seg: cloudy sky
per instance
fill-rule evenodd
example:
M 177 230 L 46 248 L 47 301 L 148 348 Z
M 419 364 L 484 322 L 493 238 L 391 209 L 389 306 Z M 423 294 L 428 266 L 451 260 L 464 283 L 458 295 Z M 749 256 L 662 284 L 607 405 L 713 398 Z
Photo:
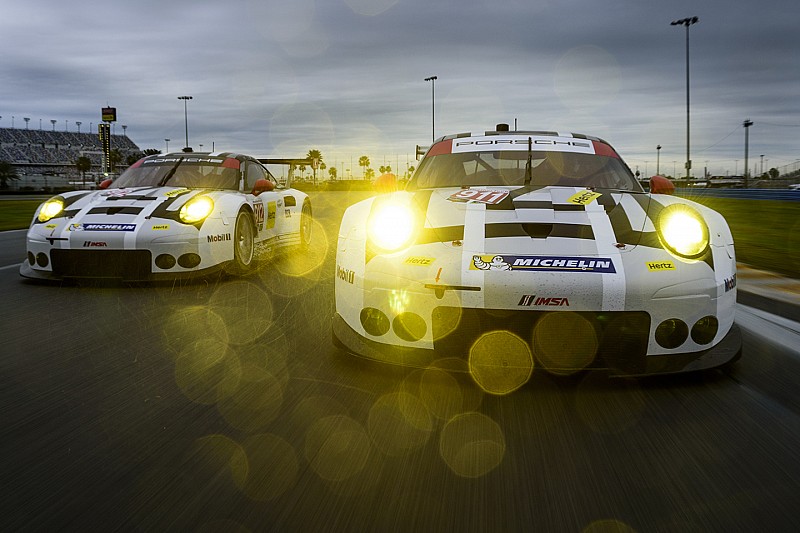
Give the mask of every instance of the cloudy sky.
M 615 146 L 634 170 L 654 174 L 659 144 L 661 173 L 680 173 L 686 156 L 686 28 L 669 22 L 686 17 L 700 17 L 690 29 L 691 99 L 691 156 L 697 173 L 706 165 L 713 174 L 742 173 L 744 162 L 744 120 L 750 118 L 750 170 L 773 167 L 797 167 L 800 153 L 800 2 L 724 0 L 654 2 L 646 0 L 194 0 L 83 0 L 77 3 L 52 0 L 12 0 L 3 4 L 0 33 L 0 127 L 26 127 L 22 117 L 30 117 L 29 127 L 62 130 L 95 130 L 103 105 L 117 107 L 116 134 L 125 123 L 127 135 L 142 148 L 181 148 L 185 142 L 184 103 L 177 96 L 192 95 L 188 105 L 189 144 L 198 149 L 236 150 L 259 156 L 302 157 L 312 148 L 320 149 L 327 164 L 359 174 L 357 156 L 368 155 L 374 168 L 386 163 L 401 171 L 414 162 L 414 147 L 431 143 L 431 98 L 435 89 L 435 135 L 485 130 L 503 121 L 521 129 L 571 131 L 601 136 Z M 435 87 L 423 79 L 436 74 Z

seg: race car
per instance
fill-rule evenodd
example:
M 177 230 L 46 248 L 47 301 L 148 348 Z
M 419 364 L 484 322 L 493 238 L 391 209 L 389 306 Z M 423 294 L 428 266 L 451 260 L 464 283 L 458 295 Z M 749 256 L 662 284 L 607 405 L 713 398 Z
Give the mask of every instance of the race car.
M 668 178 L 655 177 L 646 193 L 615 149 L 601 138 L 571 133 L 512 131 L 500 124 L 498 130 L 441 137 L 428 149 L 405 189 L 375 196 L 352 205 L 344 213 L 338 236 L 335 281 L 334 344 L 348 352 L 390 363 L 468 371 L 484 389 L 502 394 L 523 385 L 536 367 L 557 374 L 571 374 L 588 369 L 607 369 L 612 376 L 683 372 L 718 366 L 739 358 L 742 337 L 733 317 L 736 298 L 736 264 L 733 238 L 724 217 L 709 208 L 674 195 Z
M 67 192 L 50 198 L 37 209 L 27 234 L 27 258 L 20 267 L 22 277 L 39 279 L 88 278 L 111 278 L 134 281 L 202 275 L 221 269 L 237 275 L 247 274 L 260 254 L 289 246 L 307 246 L 311 239 L 312 211 L 310 200 L 306 194 L 278 181 L 258 159 L 243 154 L 224 152 L 206 153 L 181 152 L 147 156 L 132 165 L 112 183 L 108 180 L 101 183 L 100 190 Z

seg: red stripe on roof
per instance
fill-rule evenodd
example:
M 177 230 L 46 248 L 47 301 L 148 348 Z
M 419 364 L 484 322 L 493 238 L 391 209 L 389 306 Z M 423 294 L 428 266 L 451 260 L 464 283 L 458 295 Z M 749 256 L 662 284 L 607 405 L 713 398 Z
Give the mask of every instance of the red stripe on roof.
M 426 156 L 427 157 L 445 154 L 450 154 L 452 151 L 452 139 L 448 139 L 435 144 L 431 147 Z
M 607 144 L 593 140 L 592 141 L 596 155 L 605 156 L 611 157 L 619 159 L 620 157 L 612 147 Z
M 240 163 L 238 159 L 232 158 L 227 158 L 223 161 L 222 166 L 228 168 L 233 168 L 238 170 L 240 167 Z
M 144 160 L 144 158 L 140 159 L 130 166 L 129 168 L 136 168 L 140 166 Z

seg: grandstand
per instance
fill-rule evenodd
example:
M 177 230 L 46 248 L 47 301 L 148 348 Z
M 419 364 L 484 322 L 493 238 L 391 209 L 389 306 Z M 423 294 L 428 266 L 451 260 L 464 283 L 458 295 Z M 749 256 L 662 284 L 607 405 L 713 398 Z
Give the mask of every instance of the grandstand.
M 71 182 L 82 180 L 75 163 L 80 156 L 87 156 L 91 161 L 92 167 L 86 178 L 94 182 L 102 172 L 103 150 L 97 133 L 86 133 L 49 131 L 12 128 L 0 128 L 0 160 L 13 164 L 20 179 L 9 182 L 10 189 L 31 189 L 65 187 Z M 119 150 L 122 155 L 121 167 L 127 166 L 128 155 L 141 153 L 141 149 L 126 135 L 112 135 L 110 148 Z

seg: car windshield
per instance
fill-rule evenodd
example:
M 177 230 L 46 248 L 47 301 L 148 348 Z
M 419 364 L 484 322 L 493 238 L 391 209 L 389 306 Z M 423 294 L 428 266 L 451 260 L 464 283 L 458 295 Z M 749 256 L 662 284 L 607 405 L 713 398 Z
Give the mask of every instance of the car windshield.
M 527 184 L 535 186 L 573 186 L 641 191 L 641 187 L 630 171 L 619 158 L 602 155 L 566 152 L 513 150 L 509 151 L 483 151 L 441 154 L 425 157 L 408 187 L 414 188 L 468 187 L 473 186 L 521 186 Z M 527 167 L 530 153 L 530 171 Z
M 194 188 L 227 189 L 239 189 L 239 160 L 231 158 L 212 158 L 196 157 L 166 157 L 141 160 L 126 170 L 112 185 L 117 188 L 151 186 L 168 186 Z

